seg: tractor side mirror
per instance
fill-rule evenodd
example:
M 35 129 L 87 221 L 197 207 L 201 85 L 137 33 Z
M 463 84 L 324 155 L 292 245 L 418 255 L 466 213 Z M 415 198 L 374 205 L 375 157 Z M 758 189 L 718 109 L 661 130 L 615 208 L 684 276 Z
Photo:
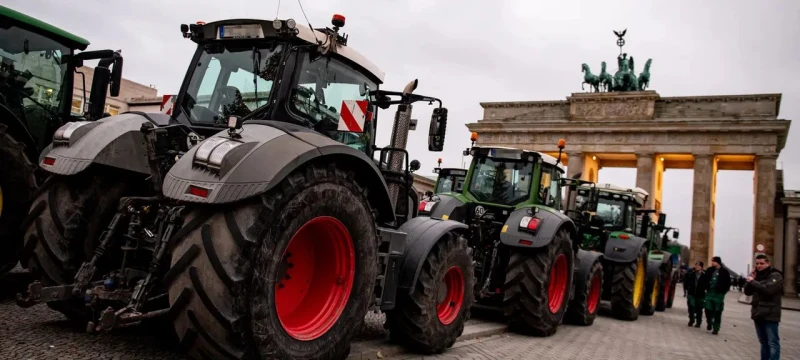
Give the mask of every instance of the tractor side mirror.
M 673 238 L 675 239 L 679 239 L 679 234 L 680 234 L 678 230 L 674 230 L 673 233 Z
M 413 172 L 419 170 L 421 166 L 420 162 L 417 160 L 415 159 L 410 162 L 410 168 L 411 172 Z
M 444 144 L 448 110 L 445 108 L 437 108 L 433 110 L 431 118 L 429 132 L 429 151 L 436 151 L 438 152 L 443 151 Z
M 429 198 L 433 196 L 435 194 L 431 191 L 426 191 L 425 194 L 425 196 Z
M 660 227 L 664 227 L 666 223 L 666 214 L 662 213 L 660 213 L 658 219 L 658 224 Z
M 597 211 L 598 201 L 599 191 L 596 187 L 592 187 L 590 190 L 590 198 L 588 203 L 587 210 L 590 212 L 595 212 Z
M 111 76 L 111 72 L 107 67 L 97 66 L 94 70 L 93 80 L 92 82 L 88 113 L 91 119 L 98 119 L 103 117 L 105 105 L 105 101 L 108 87 Z
M 110 96 L 113 97 L 119 96 L 120 88 L 121 88 L 122 74 L 123 60 L 122 56 L 115 52 L 113 59 L 113 68 L 111 73 L 110 86 Z

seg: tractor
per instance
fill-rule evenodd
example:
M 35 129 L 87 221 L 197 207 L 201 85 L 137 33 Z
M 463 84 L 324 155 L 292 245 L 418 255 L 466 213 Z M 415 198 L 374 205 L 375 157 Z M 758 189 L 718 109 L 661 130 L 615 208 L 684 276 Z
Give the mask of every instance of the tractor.
M 289 20 L 234 19 L 181 25 L 181 34 L 197 45 L 171 115 L 130 112 L 86 124 L 74 124 L 43 153 L 38 164 L 52 175 L 45 192 L 36 199 L 28 216 L 36 220 L 24 230 L 33 250 L 27 260 L 38 277 L 16 301 L 22 307 L 44 302 L 71 318 L 84 320 L 90 333 L 141 324 L 168 324 L 192 358 L 274 358 L 341 359 L 348 355 L 351 341 L 362 328 L 367 311 L 384 311 L 390 337 L 413 351 L 438 354 L 454 344 L 470 314 L 474 278 L 465 236 L 468 227 L 460 222 L 408 216 L 412 178 L 406 145 L 414 102 L 435 103 L 428 136 L 429 151 L 443 151 L 447 114 L 440 99 L 416 94 L 416 79 L 400 92 L 379 89 L 385 73 L 346 43 L 345 16 L 334 15 L 330 27 L 313 29 Z M 397 105 L 390 146 L 374 145 L 379 110 Z M 41 211 L 50 202 L 57 211 Z
M 680 279 L 680 269 L 681 253 L 685 253 L 684 249 L 685 245 L 681 245 L 676 241 L 679 237 L 679 229 L 665 226 L 667 213 L 659 213 L 657 222 L 646 221 L 651 219 L 651 214 L 656 212 L 652 210 L 641 211 L 642 217 L 642 225 L 641 234 L 647 236 L 650 249 L 649 254 L 650 261 L 659 265 L 660 271 L 658 293 L 658 297 L 655 306 L 655 311 L 662 311 L 672 307 L 677 283 Z M 673 241 L 668 236 L 671 232 Z
M 111 96 L 118 96 L 121 81 L 122 59 L 120 53 L 109 50 L 76 52 L 86 49 L 89 44 L 87 40 L 14 10 L 0 5 L 0 276 L 18 265 L 23 242 L 19 229 L 38 187 L 42 184 L 44 175 L 36 166 L 40 152 L 46 147 L 59 127 L 68 122 L 93 120 L 102 117 L 109 83 Z M 81 98 L 73 100 L 74 74 L 84 75 L 78 71 L 84 60 L 101 59 L 96 69 L 92 83 L 88 110 L 85 114 L 80 105 L 85 97 L 85 77 L 82 86 L 84 90 Z
M 418 212 L 418 216 L 430 216 L 430 210 L 437 200 L 436 195 L 444 193 L 460 193 L 462 189 L 467 173 L 467 169 L 451 168 L 441 168 L 442 159 L 438 158 L 438 165 L 433 172 L 438 174 L 433 192 L 427 192 L 425 197 L 419 203 Z
M 664 274 L 672 274 L 672 260 L 664 255 L 665 246 L 657 229 L 663 229 L 667 214 L 659 214 L 658 223 L 652 223 L 650 215 L 656 210 L 640 210 L 645 204 L 649 195 L 646 191 L 640 188 L 631 189 L 611 184 L 595 184 L 583 181 L 578 181 L 575 199 L 568 199 L 575 209 L 583 214 L 584 219 L 578 231 L 580 240 L 579 245 L 580 249 L 602 252 L 605 279 L 601 299 L 610 301 L 612 317 L 624 320 L 637 320 L 639 315 L 651 315 L 657 310 L 663 310 L 664 302 L 663 287 L 669 289 L 672 285 L 672 277 Z
M 477 307 L 503 310 L 511 331 L 538 336 L 549 336 L 555 333 L 564 319 L 573 319 L 578 323 L 589 326 L 595 319 L 602 278 L 601 253 L 581 251 L 572 244 L 577 230 L 571 218 L 563 213 L 561 203 L 564 168 L 559 159 L 540 152 L 501 147 L 483 147 L 473 145 L 463 153 L 473 157 L 461 192 L 439 193 L 430 211 L 430 218 L 459 221 L 469 226 L 469 243 L 475 268 L 476 283 L 474 289 Z M 561 139 L 558 149 L 563 149 L 565 144 Z

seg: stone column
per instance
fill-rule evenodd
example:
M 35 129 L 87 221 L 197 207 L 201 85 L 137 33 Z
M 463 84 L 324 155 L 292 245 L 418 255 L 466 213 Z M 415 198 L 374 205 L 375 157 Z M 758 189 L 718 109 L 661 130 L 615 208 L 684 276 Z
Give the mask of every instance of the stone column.
M 650 153 L 644 153 L 642 154 L 637 154 L 637 176 L 636 186 L 643 189 L 649 193 L 648 200 L 645 206 L 648 209 L 655 209 L 661 211 L 661 181 L 659 181 L 663 175 L 664 166 L 657 155 Z
M 577 152 L 573 153 L 567 153 L 568 162 L 567 171 L 567 178 L 574 178 L 575 175 L 579 173 L 583 173 L 584 169 L 584 159 L 585 155 L 581 152 Z M 580 179 L 585 179 L 587 174 L 583 174 Z
M 797 294 L 796 279 L 796 273 L 798 262 L 798 218 L 787 218 L 787 223 L 785 235 L 784 264 L 784 290 L 786 294 Z
M 710 259 L 713 253 L 713 216 L 714 208 L 713 203 L 717 169 L 715 160 L 713 155 L 695 155 L 694 164 L 694 174 L 691 233 L 690 238 L 691 263 L 698 261 L 703 261 L 706 265 L 710 264 Z
M 757 244 L 763 244 L 765 247 L 764 253 L 772 258 L 775 252 L 774 245 L 774 209 L 777 183 L 776 182 L 776 163 L 777 155 L 756 155 L 755 160 L 754 173 L 754 238 L 752 246 L 752 253 L 757 252 L 756 248 Z

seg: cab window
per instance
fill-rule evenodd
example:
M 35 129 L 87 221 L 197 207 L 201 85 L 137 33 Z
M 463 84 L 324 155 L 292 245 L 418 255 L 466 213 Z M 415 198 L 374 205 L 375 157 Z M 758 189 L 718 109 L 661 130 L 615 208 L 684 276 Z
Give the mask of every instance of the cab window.
M 333 57 L 322 56 L 313 58 L 309 53 L 303 53 L 302 57 L 299 78 L 296 85 L 291 94 L 291 104 L 294 110 L 313 125 L 316 130 L 326 133 L 335 140 L 362 151 L 369 153 L 369 149 L 374 133 L 374 123 L 368 115 L 369 109 L 361 107 L 368 98 L 365 89 L 375 90 L 378 86 L 368 76 L 340 60 Z
M 561 190 L 559 182 L 562 173 L 554 166 L 547 164 L 543 164 L 542 168 L 542 172 L 539 189 L 539 199 L 541 204 L 558 209 L 560 208 L 560 194 Z

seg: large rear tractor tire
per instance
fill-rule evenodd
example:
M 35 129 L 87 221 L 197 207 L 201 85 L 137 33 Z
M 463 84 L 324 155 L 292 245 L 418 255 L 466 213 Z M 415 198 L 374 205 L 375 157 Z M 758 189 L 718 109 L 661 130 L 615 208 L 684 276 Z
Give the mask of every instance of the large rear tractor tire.
M 601 261 L 597 259 L 584 279 L 576 280 L 577 281 L 584 281 L 586 285 L 583 292 L 576 292 L 573 300 L 571 300 L 565 316 L 567 322 L 577 325 L 587 326 L 592 325 L 596 318 L 600 302 L 603 285 L 603 269 Z
M 25 153 L 25 145 L 15 139 L 7 132 L 8 128 L 5 124 L 0 124 L 0 275 L 4 274 L 14 268 L 19 261 L 23 247 L 23 239 L 20 226 L 30 205 L 30 200 L 34 196 L 37 186 L 35 175 L 36 167 L 28 158 Z
M 666 265 L 666 269 L 662 271 L 658 291 L 658 298 L 657 303 L 655 307 L 656 311 L 665 311 L 670 301 L 670 293 L 673 286 L 673 266 L 671 262 Z
M 74 282 L 74 277 L 83 262 L 90 259 L 102 233 L 116 212 L 120 199 L 129 187 L 126 182 L 117 177 L 98 175 L 94 171 L 72 176 L 54 176 L 47 180 L 34 201 L 27 218 L 23 222 L 25 246 L 22 260 L 27 262 L 32 279 L 41 281 L 43 286 L 67 285 Z M 72 320 L 84 320 L 88 314 L 83 298 L 75 298 L 61 302 L 49 302 L 48 306 L 62 313 Z M 105 272 L 101 269 L 94 273 L 99 276 Z M 99 266 L 103 266 L 107 262 L 100 262 Z
M 448 233 L 435 245 L 424 261 L 414 292 L 410 295 L 404 291 L 398 294 L 397 308 L 387 313 L 387 322 L 391 338 L 416 352 L 427 354 L 440 353 L 453 345 L 458 337 L 463 333 L 464 325 L 470 314 L 470 308 L 474 300 L 474 275 L 466 239 L 455 233 Z
M 295 171 L 274 188 L 258 198 L 224 207 L 202 208 L 187 217 L 187 222 L 203 223 L 178 240 L 172 254 L 171 267 L 163 277 L 175 315 L 173 324 L 182 346 L 192 358 L 315 359 L 343 359 L 349 354 L 350 342 L 357 333 L 369 306 L 374 300 L 373 290 L 377 271 L 377 235 L 374 219 L 364 189 L 353 180 L 353 176 L 330 164 L 327 168 L 311 165 Z M 209 209 L 215 211 L 210 217 L 201 214 Z
M 546 248 L 533 251 L 516 248 L 512 249 L 505 279 L 503 306 L 505 315 L 509 323 L 509 329 L 516 332 L 538 336 L 549 336 L 554 334 L 562 321 L 569 301 L 569 293 L 573 278 L 574 259 L 568 230 L 561 229 Z
M 611 288 L 611 308 L 612 316 L 618 319 L 631 321 L 639 319 L 638 318 L 644 297 L 646 275 L 647 253 L 646 248 L 642 247 L 640 250 L 636 260 L 629 264 L 619 265 L 613 265 L 612 281 Z

